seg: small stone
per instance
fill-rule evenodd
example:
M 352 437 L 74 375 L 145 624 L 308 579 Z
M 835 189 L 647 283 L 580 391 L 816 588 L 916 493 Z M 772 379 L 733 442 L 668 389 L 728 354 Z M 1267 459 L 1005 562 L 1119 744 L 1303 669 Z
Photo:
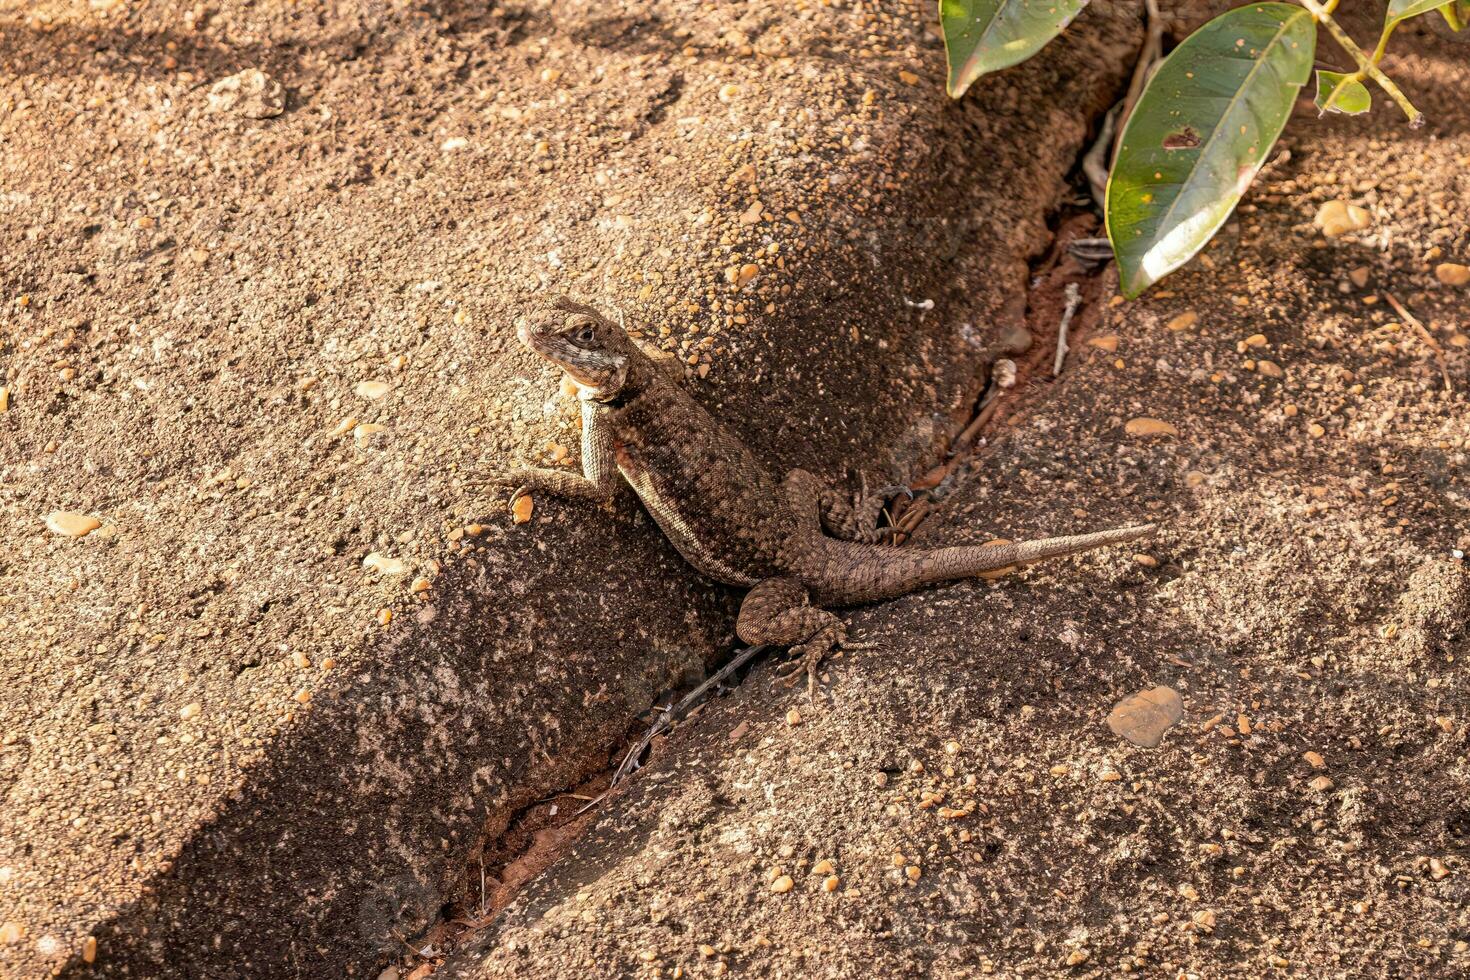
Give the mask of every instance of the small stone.
M 1441 263 L 1435 267 L 1434 272 L 1437 279 L 1443 284 L 1456 287 L 1470 284 L 1470 266 L 1454 263 Z
M 1118 349 L 1119 339 L 1115 333 L 1102 336 L 1089 338 L 1086 342 L 1087 345 L 1097 348 L 1110 353 L 1114 353 Z
M 534 508 L 534 503 L 531 495 L 523 495 L 516 499 L 512 507 L 512 514 L 514 523 L 519 524 L 527 523 L 531 519 Z
M 304 652 L 298 651 L 293 651 L 290 658 L 294 666 L 300 669 L 306 669 L 310 667 L 310 659 Z
M 783 874 L 777 877 L 770 885 L 770 890 L 775 893 L 782 894 L 789 892 L 794 888 L 794 880 L 788 875 Z
M 797 709 L 793 708 L 786 713 L 786 720 L 789 726 L 794 726 L 799 725 L 802 721 L 802 717 Z
M 10 393 L 10 388 L 7 386 L 0 386 L 0 414 L 7 413 L 9 409 Z
M 1303 753 L 1303 757 L 1313 768 L 1322 769 L 1326 767 L 1325 760 L 1321 754 L 1313 750 L 1309 750 Z
M 13 921 L 7 921 L 0 925 L 0 945 L 12 945 L 18 943 L 24 938 L 25 930 L 23 926 Z
M 961 750 L 961 746 L 959 742 L 954 740 L 946 741 L 944 748 L 945 753 L 951 755 L 957 755 Z
M 1211 910 L 1200 910 L 1192 914 L 1191 921 L 1197 929 L 1206 933 L 1212 933 L 1216 927 L 1217 921 L 1216 913 Z
M 822 883 L 822 887 L 823 891 L 828 893 L 835 892 L 840 884 L 840 878 L 834 874 L 825 878 Z
M 1159 745 L 1167 732 L 1183 718 L 1183 701 L 1177 691 L 1168 686 L 1157 686 L 1122 699 L 1112 710 L 1105 721 L 1113 733 L 1141 747 L 1153 748 Z
M 410 586 L 410 591 L 415 594 L 427 592 L 431 586 L 430 580 L 424 577 L 420 577 L 413 580 Z
M 1169 320 L 1166 325 L 1166 329 L 1172 332 L 1178 332 L 1186 330 L 1194 326 L 1198 320 L 1198 314 L 1193 311 L 1188 311 L 1179 314 Z
M 835 868 L 832 862 L 827 859 L 823 859 L 816 864 L 812 869 L 812 873 L 822 875 L 828 875 L 833 873 Z
M 910 865 L 905 868 L 905 874 L 909 881 L 917 882 L 922 877 L 922 869 L 917 865 Z
M 1331 778 L 1324 775 L 1316 777 L 1308 783 L 1308 787 L 1312 790 L 1318 792 L 1324 792 L 1332 788 L 1334 784 Z
M 383 608 L 377 612 L 376 619 L 380 625 L 385 626 L 390 625 L 393 615 L 391 609 Z
M 202 712 L 202 705 L 198 702 L 192 702 L 183 706 L 179 711 L 179 718 L 186 721 L 196 717 Z
M 702 944 L 698 946 L 698 950 L 702 958 L 712 958 L 718 954 L 716 948 L 708 944 Z
M 1132 436 L 1143 437 L 1159 435 L 1178 436 L 1178 430 L 1171 424 L 1165 421 L 1148 417 L 1138 417 L 1128 421 L 1125 425 L 1125 432 Z
M 1453 719 L 1447 716 L 1437 716 L 1435 720 L 1436 725 L 1446 734 L 1452 734 L 1454 731 L 1454 723 Z
M 900 70 L 898 74 L 901 81 L 908 85 L 914 85 L 920 83 L 920 77 L 915 73 L 905 70 Z
M 1054 777 L 1061 777 L 1070 774 L 1070 767 L 1064 764 L 1050 766 L 1049 773 Z
M 308 689 L 303 689 L 294 694 L 294 700 L 302 704 L 308 703 L 312 697 L 312 692 Z
M 371 400 L 379 399 L 388 393 L 392 389 L 389 384 L 381 381 L 371 380 L 365 380 L 358 383 L 355 387 L 355 392 L 358 396 Z
M 1339 200 L 1324 202 L 1314 219 L 1314 223 L 1323 233 L 1325 237 L 1334 238 L 1350 232 L 1368 227 L 1371 223 L 1371 217 L 1365 209 Z
M 442 152 L 450 153 L 469 147 L 469 140 L 463 137 L 451 137 L 443 142 L 440 148 Z
M 730 83 L 721 87 L 718 91 L 717 96 L 720 101 L 728 104 L 740 95 L 742 89 L 738 84 Z
M 101 522 L 93 517 L 76 512 L 58 511 L 47 515 L 45 522 L 48 529 L 56 534 L 76 538 L 82 537 L 101 527 Z
M 1359 266 L 1349 271 L 1348 276 L 1353 285 L 1360 289 L 1365 287 L 1369 279 L 1370 271 L 1367 266 Z
M 375 437 L 387 432 L 386 426 L 376 423 L 364 423 L 356 426 L 353 431 L 354 442 L 360 447 L 368 445 L 375 441 Z
M 731 742 L 737 741 L 749 731 L 750 726 L 748 721 L 741 721 L 735 728 L 731 730 L 728 737 Z
M 257 69 L 250 68 L 216 82 L 211 88 L 207 98 L 209 112 L 233 111 L 248 118 L 263 119 L 281 115 L 285 106 L 285 92 L 279 82 Z
M 352 430 L 359 423 L 355 417 L 349 416 L 342 419 L 333 429 L 329 430 L 328 436 L 334 438 L 343 435 Z
M 1265 376 L 1278 379 L 1284 376 L 1284 371 L 1276 364 L 1269 360 L 1262 359 L 1256 362 L 1256 372 Z
M 1087 961 L 1091 955 L 1086 949 L 1076 949 L 1069 953 L 1066 959 L 1067 966 L 1077 966 Z
M 89 936 L 83 941 L 82 948 L 82 957 L 84 962 L 90 964 L 95 962 L 98 946 L 97 938 Z
M 399 577 L 405 574 L 410 570 L 410 566 L 402 560 L 385 556 L 376 552 L 371 552 L 363 559 L 363 566 L 377 571 L 386 577 Z
M 1326 430 L 1323 426 L 1315 422 L 1313 422 L 1308 425 L 1308 433 L 1314 438 L 1320 438 L 1325 435 Z
M 1135 562 L 1140 565 L 1145 567 L 1152 568 L 1157 567 L 1159 563 L 1155 557 L 1147 554 L 1140 553 L 1133 556 Z
M 1122 778 L 1121 774 L 1116 771 L 1110 770 L 1104 770 L 1099 777 L 1100 781 L 1107 782 L 1119 782 Z

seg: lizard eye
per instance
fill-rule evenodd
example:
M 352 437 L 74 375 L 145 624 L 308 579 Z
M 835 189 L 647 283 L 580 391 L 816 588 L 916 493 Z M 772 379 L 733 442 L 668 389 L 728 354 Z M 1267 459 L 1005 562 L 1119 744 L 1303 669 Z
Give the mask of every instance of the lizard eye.
M 589 325 L 581 329 L 576 333 L 575 338 L 576 342 L 581 345 L 586 346 L 591 344 L 595 337 L 594 330 Z

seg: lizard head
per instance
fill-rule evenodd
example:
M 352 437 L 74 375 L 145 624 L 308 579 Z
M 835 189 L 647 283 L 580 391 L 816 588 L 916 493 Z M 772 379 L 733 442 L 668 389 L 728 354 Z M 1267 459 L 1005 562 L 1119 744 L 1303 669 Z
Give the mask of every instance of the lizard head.
M 561 297 L 557 297 L 518 323 L 516 336 L 531 350 L 560 367 L 596 400 L 606 401 L 614 399 L 624 392 L 632 367 L 643 355 L 621 327 L 601 315 L 592 308 Z

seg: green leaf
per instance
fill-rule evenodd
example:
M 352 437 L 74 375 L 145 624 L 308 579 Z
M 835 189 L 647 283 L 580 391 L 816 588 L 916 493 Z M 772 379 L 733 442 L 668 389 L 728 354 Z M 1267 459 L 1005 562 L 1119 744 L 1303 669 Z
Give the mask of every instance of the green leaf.
M 1032 56 L 1065 28 L 1087 4 L 1088 0 L 940 0 L 940 15 L 948 66 L 947 91 L 953 98 L 960 98 L 971 84 L 982 75 L 1012 66 Z
M 1466 23 L 1470 18 L 1470 0 L 1453 0 L 1438 8 L 1440 13 L 1452 31 L 1459 32 L 1464 28 Z
M 1119 151 L 1107 186 L 1106 225 L 1120 269 L 1121 289 L 1130 299 L 1190 259 L 1226 221 L 1282 131 L 1300 89 L 1310 78 L 1316 38 L 1315 21 L 1303 7 L 1271 1 L 1233 9 L 1214 19 L 1190 36 L 1160 64 L 1141 96 L 1122 133 Z
M 1348 74 L 1318 69 L 1317 74 L 1317 91 L 1315 103 L 1319 110 L 1355 115 L 1367 112 L 1371 107 L 1371 95 L 1367 87 L 1357 80 L 1348 81 Z M 1328 100 L 1335 90 L 1340 88 L 1329 109 L 1327 107 Z
M 1386 16 L 1386 23 L 1390 24 L 1420 15 L 1442 7 L 1446 5 L 1445 0 L 1390 0 Z

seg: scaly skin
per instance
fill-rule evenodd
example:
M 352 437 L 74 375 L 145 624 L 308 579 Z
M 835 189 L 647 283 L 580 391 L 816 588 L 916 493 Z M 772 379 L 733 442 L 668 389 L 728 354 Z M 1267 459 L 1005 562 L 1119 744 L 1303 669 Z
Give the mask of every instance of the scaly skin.
M 684 558 L 703 574 L 723 583 L 748 588 L 735 628 L 744 643 L 787 646 L 803 659 L 812 691 L 819 661 L 846 637 L 844 622 L 827 609 L 891 598 L 936 582 L 964 578 L 1013 565 L 1128 541 L 1153 533 L 1153 524 L 1008 545 L 911 549 L 876 543 L 871 500 L 852 506 L 804 470 L 793 470 L 780 482 L 734 435 L 653 364 L 621 328 L 590 308 L 559 297 L 518 325 L 518 336 L 529 348 L 564 369 L 578 385 L 583 414 L 582 475 L 543 469 L 519 470 L 506 480 L 518 486 L 510 501 L 536 490 L 588 500 L 610 501 L 625 480 Z

